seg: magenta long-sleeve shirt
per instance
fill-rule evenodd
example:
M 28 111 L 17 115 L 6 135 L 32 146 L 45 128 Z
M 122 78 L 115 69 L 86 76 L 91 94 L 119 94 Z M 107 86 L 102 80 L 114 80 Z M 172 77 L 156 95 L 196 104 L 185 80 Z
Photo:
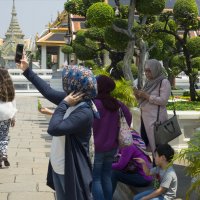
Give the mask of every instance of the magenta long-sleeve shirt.
M 140 158 L 144 159 L 149 167 L 151 166 L 151 164 L 148 158 L 136 145 L 132 145 L 132 146 L 125 147 L 121 149 L 120 149 L 119 153 L 121 153 L 121 156 L 118 162 L 112 164 L 112 169 L 117 170 L 123 170 L 127 165 L 130 160 L 134 158 Z M 137 163 L 137 167 L 138 171 L 137 172 L 142 175 L 145 179 L 151 181 L 153 177 L 145 175 L 141 164 Z
M 100 115 L 100 119 L 94 119 L 93 128 L 94 140 L 95 152 L 101 153 L 102 152 L 110 151 L 113 149 L 118 147 L 118 143 L 119 123 L 119 111 L 112 112 L 106 109 L 105 108 L 102 103 L 100 99 L 95 99 L 94 102 L 98 110 Z M 123 112 L 127 122 L 129 125 L 131 124 L 132 116 L 128 108 L 122 102 L 118 101 L 119 104 Z

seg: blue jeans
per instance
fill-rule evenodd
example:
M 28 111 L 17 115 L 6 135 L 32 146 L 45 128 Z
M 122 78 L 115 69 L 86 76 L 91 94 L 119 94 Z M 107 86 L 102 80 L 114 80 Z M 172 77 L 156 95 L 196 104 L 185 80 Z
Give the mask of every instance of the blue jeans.
M 64 187 L 65 189 L 64 180 L 64 175 L 61 175 L 54 172 L 54 170 L 52 170 L 53 176 L 53 181 L 56 193 L 56 200 L 66 200 L 65 194 L 65 190 Z
M 95 200 L 112 200 L 112 185 L 111 178 L 112 164 L 114 156 L 116 152 L 116 149 L 114 149 L 108 152 L 99 153 L 95 153 L 94 163 L 93 170 L 93 175 L 92 192 L 94 199 Z
M 132 174 L 128 173 L 118 170 L 113 170 L 112 173 L 112 180 L 113 194 L 114 194 L 117 184 L 118 181 L 128 185 L 131 185 L 137 187 L 143 187 L 148 186 L 151 182 L 152 181 L 147 181 L 143 176 L 138 173 L 134 173 Z
M 138 194 L 134 196 L 133 200 L 141 200 L 141 198 L 146 196 L 150 194 L 154 191 L 154 189 L 150 189 L 150 190 L 145 191 Z M 164 197 L 160 195 L 160 196 L 153 198 L 150 199 L 152 200 L 164 200 Z

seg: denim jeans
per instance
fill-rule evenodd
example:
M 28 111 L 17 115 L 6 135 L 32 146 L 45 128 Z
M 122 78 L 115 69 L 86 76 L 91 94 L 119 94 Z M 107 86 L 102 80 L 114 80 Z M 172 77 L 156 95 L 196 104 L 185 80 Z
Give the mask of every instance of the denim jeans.
M 143 176 L 138 173 L 134 173 L 132 174 L 128 173 L 118 170 L 113 170 L 112 173 L 112 179 L 113 195 L 117 185 L 117 182 L 121 182 L 125 184 L 130 185 L 137 187 L 143 187 L 148 186 L 151 182 L 146 180 Z
M 146 196 L 150 194 L 154 191 L 154 189 L 150 189 L 150 190 L 145 191 L 137 194 L 137 195 L 134 196 L 133 200 L 141 200 L 141 198 Z M 150 199 L 152 200 L 164 200 L 164 197 L 160 195 L 160 196 L 153 198 Z
M 116 152 L 116 149 L 114 149 L 108 152 L 99 153 L 95 153 L 94 163 L 93 170 L 93 175 L 92 192 L 94 199 L 95 200 L 112 200 L 112 185 L 111 178 L 112 164 L 114 156 Z
M 56 200 L 66 200 L 65 194 L 64 179 L 64 175 L 61 175 L 54 172 L 54 170 L 52 170 L 53 176 L 53 180 L 56 193 Z

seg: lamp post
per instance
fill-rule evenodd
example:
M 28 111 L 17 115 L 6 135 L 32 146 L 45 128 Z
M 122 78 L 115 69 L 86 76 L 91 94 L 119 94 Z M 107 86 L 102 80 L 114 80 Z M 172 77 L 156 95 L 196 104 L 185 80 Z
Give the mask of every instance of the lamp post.
M 68 12 L 68 29 L 64 37 L 65 42 L 67 45 L 71 45 L 72 40 L 71 29 L 70 19 L 70 15 Z M 69 56 L 69 52 L 67 55 L 67 59 L 68 65 L 70 60 Z

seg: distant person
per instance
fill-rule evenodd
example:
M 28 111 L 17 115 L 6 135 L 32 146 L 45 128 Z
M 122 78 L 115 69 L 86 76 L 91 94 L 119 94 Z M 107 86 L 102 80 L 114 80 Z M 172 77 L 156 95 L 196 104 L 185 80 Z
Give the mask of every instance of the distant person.
M 123 112 L 127 122 L 130 126 L 132 118 L 131 114 L 128 108 L 123 103 L 119 101 L 115 98 L 111 96 L 111 92 L 115 89 L 115 83 L 110 77 L 103 75 L 98 75 L 97 80 L 98 94 L 94 101 L 95 104 L 98 110 L 100 115 L 100 119 L 95 119 L 93 124 L 94 144 L 95 153 L 94 157 L 93 176 L 92 191 L 94 200 L 112 200 L 112 188 L 111 175 L 113 158 L 116 153 L 118 146 L 119 123 L 120 117 L 119 110 L 120 108 Z
M 132 133 L 133 141 L 133 145 L 121 148 L 120 148 L 118 153 L 119 157 L 118 161 L 112 164 L 112 179 L 113 195 L 114 193 L 118 182 L 121 182 L 125 184 L 137 187 L 143 187 L 147 186 L 151 183 L 152 179 L 152 177 L 145 174 L 145 173 L 141 164 L 136 162 L 138 161 L 133 159 L 138 158 L 142 158 L 145 162 L 149 169 L 150 168 L 152 167 L 151 158 L 147 155 L 145 151 L 146 147 L 143 141 L 139 135 L 133 131 Z M 132 165 L 134 166 L 129 166 Z
M 63 70 L 63 86 L 64 92 L 54 90 L 43 80 L 39 77 L 29 68 L 26 59 L 22 59 L 21 64 L 17 66 L 24 71 L 24 76 L 35 85 L 36 88 L 43 94 L 45 98 L 58 105 L 51 118 L 47 132 L 53 136 L 51 148 L 49 168 L 48 170 L 47 183 L 50 187 L 56 191 L 56 200 L 92 200 L 91 185 L 92 187 L 92 168 L 89 156 L 89 142 L 91 135 L 91 130 L 94 118 L 99 116 L 91 100 L 97 95 L 97 89 L 96 80 L 91 71 L 81 66 L 66 66 Z
M 15 115 L 17 111 L 16 107 L 15 96 L 15 91 L 12 80 L 7 70 L 5 69 L 0 68 L 0 169 L 2 166 L 2 161 L 6 167 L 10 166 L 10 162 L 8 160 L 8 155 L 7 151 L 8 147 L 8 140 L 9 126 L 14 127 L 15 125 Z
M 137 100 L 140 108 L 141 110 L 141 135 L 147 146 L 149 146 L 151 151 L 154 157 L 155 147 L 156 149 L 154 134 L 154 124 L 157 120 L 158 108 L 159 105 L 160 107 L 159 118 L 159 122 L 163 122 L 168 119 L 167 111 L 166 107 L 171 91 L 171 87 L 170 82 L 169 82 L 164 74 L 163 68 L 161 64 L 158 60 L 154 59 L 151 59 L 146 61 L 144 71 L 147 79 L 144 86 L 141 91 L 135 88 L 134 89 L 134 93 Z
M 155 151 L 155 159 L 156 167 L 155 167 L 150 170 L 149 169 L 146 164 L 145 160 L 141 158 L 137 158 L 136 161 L 142 164 L 143 168 L 143 169 L 147 175 L 150 175 L 154 177 L 154 188 L 140 193 L 136 195 L 133 199 L 134 200 L 172 200 L 176 198 L 177 184 L 177 177 L 175 172 L 173 168 L 170 164 L 172 160 L 174 155 L 174 151 L 171 146 L 167 144 L 163 144 L 158 146 Z

